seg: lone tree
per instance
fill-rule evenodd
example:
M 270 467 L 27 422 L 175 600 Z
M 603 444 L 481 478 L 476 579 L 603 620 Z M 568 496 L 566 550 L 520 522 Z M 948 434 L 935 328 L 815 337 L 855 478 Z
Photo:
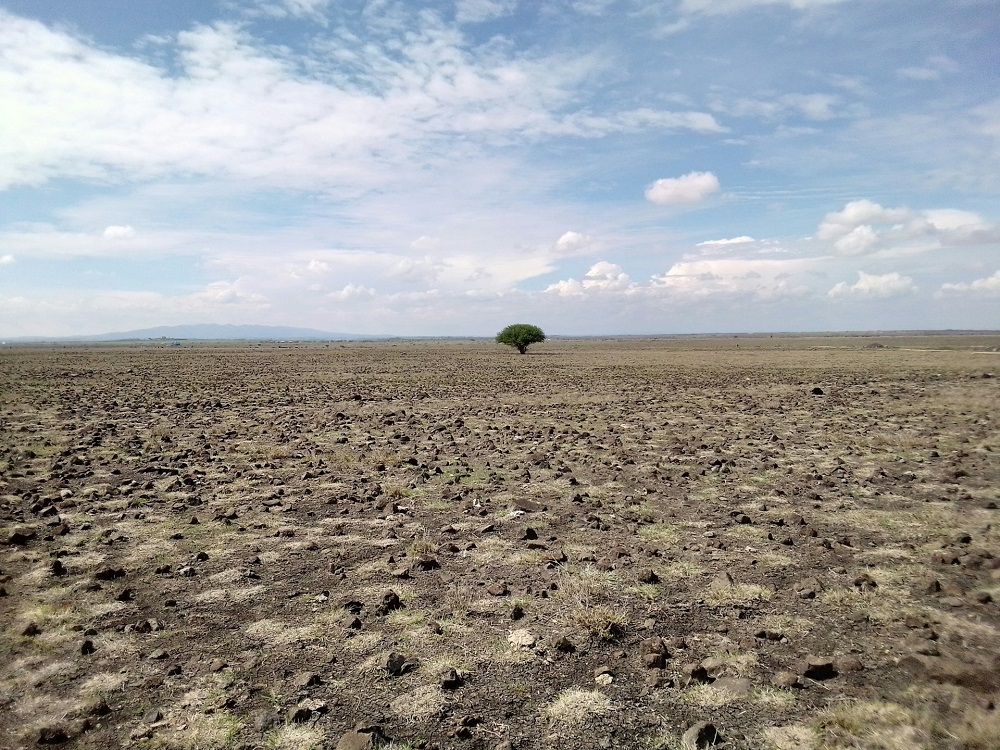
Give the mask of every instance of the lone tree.
M 545 339 L 545 334 L 539 327 L 528 324 L 513 324 L 506 327 L 498 333 L 495 339 L 497 343 L 508 345 L 517 348 L 520 354 L 525 354 L 527 349 L 530 344 L 543 342 Z

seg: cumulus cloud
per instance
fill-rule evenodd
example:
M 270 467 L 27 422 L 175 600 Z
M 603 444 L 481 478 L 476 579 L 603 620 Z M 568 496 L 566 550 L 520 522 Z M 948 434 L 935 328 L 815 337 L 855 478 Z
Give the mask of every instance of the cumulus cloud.
M 600 261 L 592 266 L 580 281 L 571 278 L 549 285 L 544 291 L 565 297 L 578 296 L 590 293 L 596 293 L 614 291 L 627 291 L 633 286 L 629 277 L 620 266 L 606 261 Z
M 375 289 L 351 283 L 349 283 L 340 290 L 329 293 L 327 296 L 331 299 L 342 302 L 347 302 L 374 297 L 376 293 Z
M 567 231 L 559 238 L 553 247 L 553 252 L 558 255 L 563 256 L 572 255 L 588 247 L 591 241 L 590 237 L 574 231 Z
M 646 199 L 659 205 L 680 205 L 697 203 L 720 190 L 720 184 L 718 178 L 711 172 L 694 172 L 694 171 L 679 177 L 658 179 L 646 188 L 645 195 Z
M 898 222 L 907 220 L 914 214 L 907 208 L 889 209 L 867 199 L 848 202 L 841 211 L 827 213 L 820 225 L 816 235 L 819 240 L 837 240 L 849 234 L 860 226 L 876 223 Z
M 862 299 L 886 299 L 911 294 L 917 291 L 912 278 L 903 276 L 896 272 L 879 275 L 870 274 L 859 271 L 858 281 L 852 285 L 845 282 L 838 283 L 828 291 L 828 297 L 833 300 L 842 300 L 851 298 Z
M 802 276 L 814 266 L 814 261 L 803 259 L 780 259 L 737 258 L 733 259 L 689 259 L 674 263 L 665 273 L 652 276 L 651 289 L 667 292 L 676 298 L 693 300 L 715 297 L 729 297 L 739 295 L 748 295 L 761 300 L 770 300 L 802 296 L 810 291 Z
M 6 254 L 0 257 L 0 265 L 10 265 L 15 263 L 17 258 L 12 254 Z
M 875 250 L 921 239 L 929 241 L 925 248 L 947 245 L 987 244 L 1000 241 L 1000 227 L 986 221 L 974 212 L 952 209 L 931 209 L 916 211 L 905 207 L 887 208 L 867 199 L 848 202 L 841 211 L 828 213 L 819 225 L 816 235 L 818 240 L 832 241 L 835 254 L 841 256 L 857 256 L 871 253 Z
M 135 236 L 135 231 L 133 227 L 128 225 L 123 226 L 114 225 L 106 227 L 103 233 L 104 238 L 113 240 L 128 239 Z
M 1000 296 L 1000 269 L 990 276 L 978 279 L 968 283 L 946 283 L 941 286 L 940 293 L 945 295 L 954 294 L 963 295 L 992 296 Z

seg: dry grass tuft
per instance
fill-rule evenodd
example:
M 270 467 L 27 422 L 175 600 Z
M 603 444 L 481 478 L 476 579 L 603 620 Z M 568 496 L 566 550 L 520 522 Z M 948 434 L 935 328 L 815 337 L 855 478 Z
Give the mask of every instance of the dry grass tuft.
M 564 724 L 578 724 L 583 723 L 592 718 L 608 713 L 613 707 L 611 700 L 603 694 L 597 691 L 589 691 L 576 688 L 571 688 L 561 692 L 543 711 L 544 715 L 553 722 Z

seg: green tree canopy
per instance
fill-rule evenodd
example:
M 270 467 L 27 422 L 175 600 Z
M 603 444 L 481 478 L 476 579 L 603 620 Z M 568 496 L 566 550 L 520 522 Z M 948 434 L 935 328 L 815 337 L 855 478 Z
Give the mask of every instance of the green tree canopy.
M 545 341 L 545 334 L 540 328 L 534 325 L 526 324 L 513 324 L 506 327 L 498 333 L 495 339 L 497 343 L 508 345 L 516 348 L 520 354 L 525 354 L 527 347 L 531 344 Z

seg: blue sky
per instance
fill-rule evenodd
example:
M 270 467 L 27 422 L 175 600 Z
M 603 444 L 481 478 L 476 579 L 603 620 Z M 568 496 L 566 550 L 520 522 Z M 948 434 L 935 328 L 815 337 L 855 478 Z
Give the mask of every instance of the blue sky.
M 995 0 L 657 0 L 0 0 L 0 336 L 80 334 L 194 322 L 294 325 L 337 331 L 415 335 L 491 335 L 509 322 L 534 322 L 553 334 L 583 334 L 958 328 L 1000 328 L 1000 4 Z

